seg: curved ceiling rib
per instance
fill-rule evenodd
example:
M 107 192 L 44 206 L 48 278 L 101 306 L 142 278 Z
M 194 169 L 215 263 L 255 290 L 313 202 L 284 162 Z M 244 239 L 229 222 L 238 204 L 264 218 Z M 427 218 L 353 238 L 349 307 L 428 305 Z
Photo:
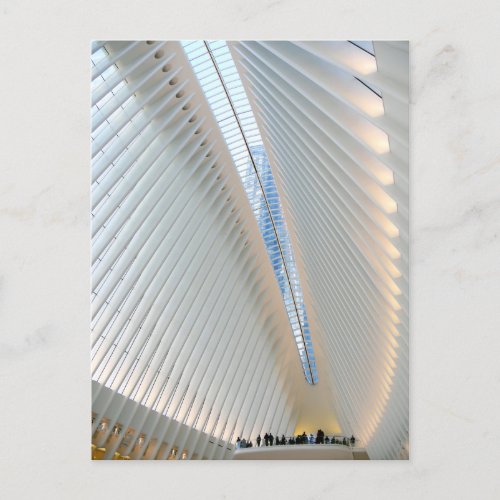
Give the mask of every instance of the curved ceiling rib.
M 408 49 L 407 42 L 322 42 L 246 41 L 230 43 L 230 48 L 246 89 L 276 175 L 290 229 L 299 248 L 297 265 L 307 284 L 308 301 L 315 304 L 314 326 L 317 337 L 325 347 L 334 404 L 343 432 L 352 433 L 364 442 L 371 458 L 404 458 L 408 452 Z
M 211 106 L 230 150 L 259 224 L 280 287 L 307 381 L 311 384 L 318 383 L 318 373 L 312 339 L 301 287 L 288 232 L 273 176 L 251 108 L 227 45 L 224 41 L 189 41 L 182 44 Z
M 92 167 L 92 377 L 93 443 L 105 449 L 106 459 L 116 455 L 135 459 L 196 458 L 231 458 L 236 438 L 270 431 L 290 434 L 295 428 L 297 387 L 302 379 L 293 339 L 281 333 L 290 326 L 256 220 L 226 145 L 180 43 L 174 42 L 117 42 L 95 43 L 93 52 Z

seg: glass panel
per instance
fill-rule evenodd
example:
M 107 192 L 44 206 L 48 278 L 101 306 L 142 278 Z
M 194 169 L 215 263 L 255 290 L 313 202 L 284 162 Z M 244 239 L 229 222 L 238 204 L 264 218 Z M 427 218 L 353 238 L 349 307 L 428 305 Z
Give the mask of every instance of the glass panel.
M 318 381 L 313 346 L 304 302 L 288 232 L 283 214 L 279 196 L 270 164 L 251 108 L 242 83 L 228 47 L 225 41 L 184 41 L 183 46 L 218 123 L 241 179 L 261 232 L 282 295 L 307 382 L 313 384 Z

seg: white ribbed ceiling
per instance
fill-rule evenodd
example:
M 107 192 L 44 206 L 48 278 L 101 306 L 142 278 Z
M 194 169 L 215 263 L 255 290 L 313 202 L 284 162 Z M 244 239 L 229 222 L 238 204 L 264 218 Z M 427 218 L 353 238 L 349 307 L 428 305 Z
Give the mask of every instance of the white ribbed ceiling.
M 267 432 L 291 435 L 299 424 L 356 436 L 372 458 L 405 458 L 408 450 L 408 45 L 400 42 L 231 42 L 230 48 L 253 110 L 278 188 L 302 286 L 297 296 L 307 304 L 319 375 L 318 385 L 307 385 L 300 366 L 306 371 L 304 346 L 291 335 L 289 305 L 276 279 L 256 217 L 256 206 L 250 204 L 220 118 L 214 115 L 180 42 L 95 42 L 92 59 L 92 373 L 93 442 L 108 459 L 114 456 L 153 459 L 178 458 L 231 458 L 236 437 L 254 438 Z
M 295 428 L 297 389 L 303 377 L 282 298 L 256 221 L 226 145 L 180 43 L 175 42 L 110 42 L 94 44 L 92 131 L 92 360 L 93 442 L 109 459 L 115 455 L 134 458 L 228 458 L 237 436 L 255 436 L 269 431 L 290 434 Z
M 342 429 L 361 438 L 372 458 L 395 458 L 407 455 L 408 443 L 408 44 L 399 42 L 248 42 L 231 43 L 232 51 L 257 118 L 284 201 L 286 215 L 295 244 L 300 275 L 308 282 L 305 291 L 306 302 L 314 305 L 315 314 L 311 319 L 313 332 L 320 337 L 329 369 L 333 403 Z

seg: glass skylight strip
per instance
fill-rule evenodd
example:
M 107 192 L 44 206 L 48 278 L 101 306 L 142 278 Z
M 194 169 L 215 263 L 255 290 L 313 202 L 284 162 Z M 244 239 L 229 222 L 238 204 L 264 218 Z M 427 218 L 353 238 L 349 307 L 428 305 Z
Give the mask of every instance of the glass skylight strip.
M 256 218 L 282 295 L 303 368 L 306 380 L 311 384 L 317 383 L 318 375 L 309 324 L 289 236 L 278 193 L 267 155 L 254 116 L 237 70 L 227 45 L 224 41 L 185 41 L 183 46 L 202 87 L 222 132 L 239 174 Z

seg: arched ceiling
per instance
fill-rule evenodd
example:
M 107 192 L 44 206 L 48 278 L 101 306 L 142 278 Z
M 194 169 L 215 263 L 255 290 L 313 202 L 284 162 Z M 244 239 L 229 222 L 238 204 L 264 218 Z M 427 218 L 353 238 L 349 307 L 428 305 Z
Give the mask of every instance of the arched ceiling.
M 268 432 L 291 434 L 298 425 L 325 427 L 326 432 L 354 433 L 373 459 L 402 457 L 408 442 L 408 45 L 396 42 L 231 42 L 230 48 L 256 118 L 281 200 L 302 286 L 296 290 L 306 306 L 320 383 L 309 387 L 301 372 L 307 357 L 289 331 L 292 322 L 274 262 L 238 172 L 229 141 L 179 42 L 96 42 L 93 49 L 92 186 L 92 368 L 95 441 L 111 456 L 117 450 L 137 458 L 179 457 L 218 458 L 229 456 L 236 437 Z M 126 442 L 110 431 L 118 425 L 128 430 Z
M 231 49 L 256 115 L 279 187 L 296 250 L 299 271 L 304 283 L 306 304 L 312 304 L 311 319 L 313 337 L 321 344 L 332 390 L 331 397 L 342 429 L 359 437 L 366 445 L 372 458 L 397 458 L 408 441 L 408 44 L 396 42 L 322 42 L 246 41 L 231 43 Z M 303 405 L 309 420 L 314 420 L 315 405 Z

